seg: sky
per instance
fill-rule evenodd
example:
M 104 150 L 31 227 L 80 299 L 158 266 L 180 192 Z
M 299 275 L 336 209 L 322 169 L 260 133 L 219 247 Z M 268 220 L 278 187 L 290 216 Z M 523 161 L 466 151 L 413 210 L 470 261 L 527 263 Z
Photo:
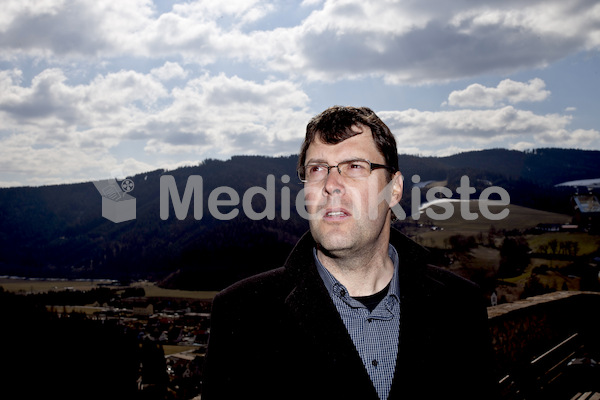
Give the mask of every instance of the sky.
M 0 21 L 0 187 L 33 186 L 81 182 L 197 164 L 208 158 L 225 160 L 234 155 L 290 155 L 298 152 L 309 119 L 334 104 L 372 107 L 395 135 L 400 153 L 442 157 L 466 151 L 493 148 L 521 150 L 554 147 L 600 150 L 600 3 L 595 0 L 398 0 L 208 1 L 124 0 L 4 0 Z

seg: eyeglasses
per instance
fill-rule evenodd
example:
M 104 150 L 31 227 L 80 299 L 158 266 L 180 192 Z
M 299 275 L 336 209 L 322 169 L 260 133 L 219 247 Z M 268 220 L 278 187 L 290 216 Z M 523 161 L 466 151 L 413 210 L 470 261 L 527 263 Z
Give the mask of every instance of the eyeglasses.
M 297 169 L 298 176 L 301 181 L 305 183 L 316 183 L 325 179 L 332 168 L 336 168 L 341 176 L 353 179 L 359 179 L 368 177 L 374 169 L 381 169 L 383 168 L 392 171 L 396 170 L 392 167 L 380 164 L 372 163 L 368 160 L 359 159 L 344 161 L 334 166 L 330 166 L 326 163 L 310 163 Z

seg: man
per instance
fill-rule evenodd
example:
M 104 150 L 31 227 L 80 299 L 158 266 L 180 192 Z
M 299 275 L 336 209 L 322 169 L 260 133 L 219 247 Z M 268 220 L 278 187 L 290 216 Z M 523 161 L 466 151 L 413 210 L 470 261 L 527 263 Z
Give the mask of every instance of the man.
M 387 126 L 368 108 L 332 107 L 314 118 L 308 124 L 298 163 L 299 178 L 303 181 L 310 229 L 297 244 L 283 267 L 243 280 L 224 290 L 214 298 L 209 344 L 206 357 L 202 399 L 414 399 L 454 398 L 461 399 L 487 399 L 493 396 L 491 351 L 484 304 L 475 285 L 446 271 L 427 264 L 427 251 L 392 228 L 392 209 L 401 199 L 403 185 L 395 139 Z

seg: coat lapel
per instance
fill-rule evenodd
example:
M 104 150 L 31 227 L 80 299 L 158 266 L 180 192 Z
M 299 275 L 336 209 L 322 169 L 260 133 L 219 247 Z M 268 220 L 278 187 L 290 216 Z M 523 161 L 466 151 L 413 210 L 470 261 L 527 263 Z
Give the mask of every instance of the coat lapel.
M 399 257 L 400 307 L 401 305 L 399 347 L 396 362 L 395 374 L 390 393 L 389 399 L 411 397 L 413 388 L 420 385 L 415 379 L 420 375 L 415 371 L 422 371 L 425 363 L 434 361 L 423 359 L 424 344 L 428 342 L 428 337 L 430 333 L 426 328 L 427 309 L 432 288 L 427 285 L 425 277 L 426 263 L 430 256 L 427 250 L 417 245 L 398 231 L 392 230 L 391 242 L 397 250 Z
M 379 399 L 360 357 L 316 269 L 314 262 L 312 250 L 315 244 L 308 232 L 299 242 L 286 261 L 286 270 L 291 274 L 296 285 L 286 299 L 286 306 L 294 323 L 300 334 L 301 340 L 305 340 L 309 348 L 313 349 L 317 357 L 326 357 L 333 365 L 337 376 L 344 377 L 343 384 L 352 398 L 371 399 Z M 426 334 L 420 328 L 423 324 L 423 311 L 427 304 L 431 289 L 425 282 L 425 269 L 429 253 L 396 230 L 392 229 L 390 241 L 399 254 L 400 301 L 401 306 L 399 347 L 397 357 L 395 374 L 389 399 L 397 398 L 401 393 L 408 393 L 415 382 L 411 382 L 411 373 L 422 368 L 421 363 L 428 362 L 419 357 L 420 343 L 427 343 L 427 338 L 420 336 Z
M 293 276 L 297 284 L 286 299 L 286 305 L 292 319 L 300 335 L 300 340 L 304 340 L 308 348 L 315 353 L 316 359 L 326 359 L 328 363 L 332 365 L 334 373 L 329 377 L 339 376 L 344 378 L 343 384 L 348 393 L 362 393 L 369 397 L 360 397 L 366 399 L 370 398 L 377 399 L 377 395 L 369 376 L 340 316 L 327 291 L 316 269 L 312 251 L 314 244 L 311 236 L 307 233 L 300 241 L 286 262 L 286 267 Z M 371 389 L 365 393 L 365 388 Z

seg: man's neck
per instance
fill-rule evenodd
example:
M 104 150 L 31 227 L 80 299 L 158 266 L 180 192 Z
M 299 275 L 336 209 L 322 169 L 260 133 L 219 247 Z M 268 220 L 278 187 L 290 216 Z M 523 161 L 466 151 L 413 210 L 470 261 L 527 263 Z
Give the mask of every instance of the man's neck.
M 384 288 L 391 281 L 394 271 L 394 266 L 388 254 L 388 244 L 382 245 L 364 254 L 354 254 L 351 256 L 337 256 L 329 255 L 317 248 L 317 256 L 322 265 L 343 285 L 345 286 L 351 296 L 367 296 L 376 293 Z

